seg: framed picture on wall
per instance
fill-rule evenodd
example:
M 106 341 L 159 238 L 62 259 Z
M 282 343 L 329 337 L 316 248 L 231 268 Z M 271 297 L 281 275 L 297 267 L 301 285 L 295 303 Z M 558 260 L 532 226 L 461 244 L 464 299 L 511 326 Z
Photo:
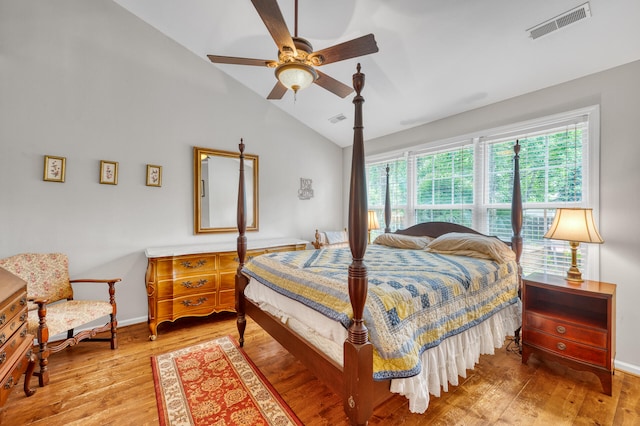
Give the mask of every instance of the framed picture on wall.
M 154 165 L 147 164 L 146 181 L 146 186 L 151 186 L 160 187 L 162 183 L 162 166 Z
M 100 167 L 100 184 L 106 184 L 117 185 L 118 181 L 118 162 L 116 162 L 101 160 Z
M 44 181 L 59 182 L 65 182 L 65 167 L 66 159 L 65 157 L 61 157 L 45 155 L 44 158 Z

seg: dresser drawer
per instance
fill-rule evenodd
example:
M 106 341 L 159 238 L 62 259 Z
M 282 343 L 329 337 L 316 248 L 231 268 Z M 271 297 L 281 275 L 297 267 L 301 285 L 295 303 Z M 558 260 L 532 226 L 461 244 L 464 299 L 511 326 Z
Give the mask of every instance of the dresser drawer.
M 217 277 L 214 273 L 207 275 L 203 275 L 185 276 L 177 278 L 174 280 L 168 280 L 160 281 L 157 287 L 157 296 L 159 300 L 168 299 L 209 292 L 213 292 L 217 290 Z
M 188 256 L 181 256 L 174 258 L 158 260 L 156 274 L 159 279 L 177 277 L 189 275 L 200 275 L 216 271 L 217 267 L 217 255 L 190 255 Z
M 6 341 L 0 348 L 0 371 L 3 371 L 6 366 L 10 365 L 10 360 L 24 341 L 28 340 L 27 337 L 28 336 L 27 331 L 26 324 L 22 323 L 18 328 L 16 332 L 7 336 Z
M 15 317 L 24 309 L 26 309 L 27 302 L 26 297 L 26 292 L 23 288 L 15 293 L 5 300 L 0 303 L 0 327 L 4 326 L 8 323 Z
M 592 328 L 542 315 L 535 312 L 530 311 L 525 313 L 525 327 L 529 329 L 536 329 L 562 339 L 567 339 L 593 346 L 596 346 L 605 349 L 607 346 L 607 331 L 603 329 Z
M 554 353 L 561 356 L 571 358 L 588 363 L 604 367 L 607 367 L 607 362 L 608 354 L 606 350 L 578 343 L 570 340 L 559 338 L 555 336 L 529 329 L 523 329 L 523 340 L 530 344 Z
M 176 319 L 185 316 L 201 316 L 210 314 L 215 311 L 216 299 L 216 293 L 201 293 L 188 296 L 181 297 L 170 300 L 159 301 L 158 306 L 158 317 Z
M 13 334 L 26 322 L 27 318 L 27 308 L 26 306 L 18 310 L 0 326 L 0 347 L 7 343 Z
M 5 368 L 0 368 L 0 406 L 4 405 L 13 387 L 20 381 L 21 377 L 25 372 L 27 368 L 32 355 L 32 339 L 29 334 L 29 338 L 23 339 L 13 352 L 11 357 L 7 359 L 3 365 L 7 364 Z

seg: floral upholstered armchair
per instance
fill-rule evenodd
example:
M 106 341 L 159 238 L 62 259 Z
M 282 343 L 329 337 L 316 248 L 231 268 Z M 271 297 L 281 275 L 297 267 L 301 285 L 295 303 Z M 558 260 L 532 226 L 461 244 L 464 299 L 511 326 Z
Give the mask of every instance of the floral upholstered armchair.
M 68 266 L 68 256 L 60 253 L 24 253 L 0 260 L 0 266 L 27 282 L 28 310 L 28 331 L 37 338 L 36 350 L 39 362 L 39 371 L 35 373 L 39 378 L 39 385 L 44 386 L 49 383 L 48 360 L 49 355 L 86 339 L 94 341 L 111 341 L 111 349 L 117 349 L 115 285 L 121 279 L 69 279 Z M 74 300 L 71 283 L 80 283 L 78 282 L 106 284 L 105 291 L 108 295 L 104 300 Z M 74 335 L 74 329 L 104 317 L 108 317 L 108 321 L 105 325 L 81 331 Z M 66 339 L 49 343 L 49 338 L 63 333 L 67 334 Z M 111 337 L 95 338 L 96 334 L 110 331 Z

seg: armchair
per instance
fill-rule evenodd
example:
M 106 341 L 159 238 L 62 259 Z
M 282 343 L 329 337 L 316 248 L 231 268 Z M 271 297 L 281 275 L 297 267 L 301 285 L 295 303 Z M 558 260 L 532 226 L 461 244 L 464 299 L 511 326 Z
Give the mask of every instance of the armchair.
M 27 282 L 28 313 L 27 320 L 28 332 L 36 336 L 37 344 L 33 345 L 39 361 L 39 371 L 35 373 L 39 378 L 39 386 L 46 386 L 49 382 L 48 359 L 49 355 L 58 352 L 67 347 L 75 345 L 86 338 L 92 341 L 110 341 L 112 350 L 117 348 L 117 323 L 116 316 L 115 283 L 121 281 L 119 278 L 111 279 L 69 279 L 68 266 L 68 256 L 60 253 L 24 253 L 0 260 L 0 266 L 16 275 Z M 72 283 L 107 283 L 109 299 L 102 301 L 90 300 L 74 300 Z M 81 331 L 74 335 L 74 329 L 106 316 L 110 318 L 105 325 Z M 49 338 L 66 332 L 66 339 L 49 343 Z M 111 337 L 96 338 L 97 333 L 111 332 Z

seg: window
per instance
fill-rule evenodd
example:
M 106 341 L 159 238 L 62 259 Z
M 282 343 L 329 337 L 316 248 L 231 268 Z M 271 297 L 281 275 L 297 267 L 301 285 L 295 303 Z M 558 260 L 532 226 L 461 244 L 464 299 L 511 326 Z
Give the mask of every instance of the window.
M 517 139 L 520 146 L 520 168 L 523 205 L 523 230 L 524 248 L 521 260 L 524 273 L 543 272 L 564 275 L 570 264 L 570 250 L 567 242 L 543 239 L 558 207 L 592 207 L 597 218 L 598 188 L 598 107 L 586 109 L 484 132 L 458 139 L 417 147 L 411 151 L 368 158 L 367 168 L 369 208 L 377 211 L 380 223 L 384 224 L 384 202 L 386 183 L 386 167 L 389 166 L 389 182 L 392 211 L 390 226 L 391 231 L 427 221 L 446 221 L 462 224 L 510 242 L 513 233 L 511 226 L 511 202 L 513 187 L 513 149 Z M 579 267 L 587 276 L 598 277 L 598 262 L 585 262 L 589 257 L 597 259 L 597 245 L 580 244 Z

